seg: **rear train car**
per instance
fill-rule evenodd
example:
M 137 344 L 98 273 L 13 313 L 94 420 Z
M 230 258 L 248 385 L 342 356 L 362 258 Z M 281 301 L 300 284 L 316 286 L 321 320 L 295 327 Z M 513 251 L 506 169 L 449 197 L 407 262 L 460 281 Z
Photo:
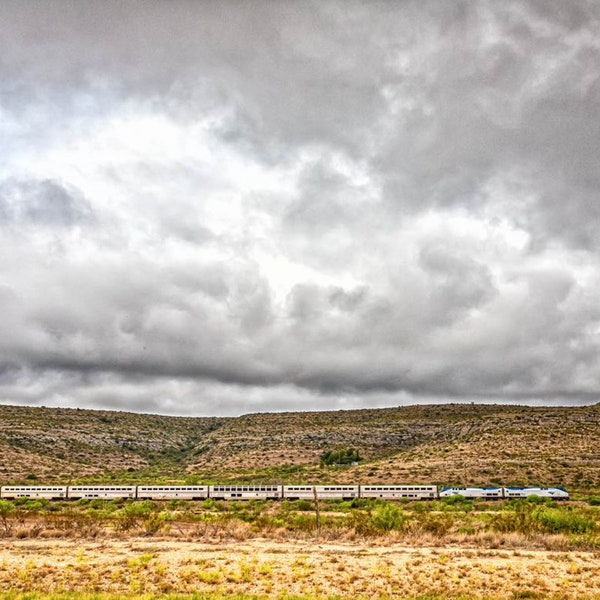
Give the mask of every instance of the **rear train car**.
M 4 499 L 29 498 L 60 499 L 67 499 L 67 486 L 2 486 L 0 489 L 0 497 Z

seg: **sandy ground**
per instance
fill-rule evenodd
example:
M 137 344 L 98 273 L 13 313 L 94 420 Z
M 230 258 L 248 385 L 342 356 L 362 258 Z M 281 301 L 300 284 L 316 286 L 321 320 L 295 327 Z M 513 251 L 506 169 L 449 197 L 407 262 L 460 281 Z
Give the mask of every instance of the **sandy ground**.
M 258 539 L 241 542 L 208 543 L 138 539 L 130 540 L 77 541 L 73 540 L 19 540 L 0 544 L 0 593 L 13 590 L 54 592 L 73 591 L 104 591 L 118 593 L 166 593 L 211 592 L 256 594 L 275 598 L 281 595 L 337 595 L 347 598 L 401 597 L 431 593 L 451 598 L 465 594 L 475 598 L 600 598 L 600 554 L 585 552 L 510 551 L 448 547 L 422 548 L 362 543 L 333 544 L 304 541 L 277 542 Z

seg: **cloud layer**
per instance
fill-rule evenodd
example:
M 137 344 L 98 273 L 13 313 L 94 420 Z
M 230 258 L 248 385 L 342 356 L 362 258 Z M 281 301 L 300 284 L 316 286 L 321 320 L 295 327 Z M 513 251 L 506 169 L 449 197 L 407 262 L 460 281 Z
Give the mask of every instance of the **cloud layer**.
M 590 1 L 378 2 L 62 2 L 46 4 L 8 0 L 0 8 L 0 401 L 203 415 L 444 401 L 594 402 L 598 399 L 600 324 L 600 8 Z

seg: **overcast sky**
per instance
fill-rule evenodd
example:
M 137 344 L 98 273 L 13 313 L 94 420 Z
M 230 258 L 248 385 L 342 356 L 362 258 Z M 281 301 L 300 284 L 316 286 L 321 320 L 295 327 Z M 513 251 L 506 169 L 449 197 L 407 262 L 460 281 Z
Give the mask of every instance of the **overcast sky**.
M 591 0 L 389 1 L 64 1 L 2 0 L 0 7 L 0 403 L 111 409 L 191 415 L 234 415 L 255 411 L 329 409 L 455 401 L 578 404 L 600 401 L 600 3 Z

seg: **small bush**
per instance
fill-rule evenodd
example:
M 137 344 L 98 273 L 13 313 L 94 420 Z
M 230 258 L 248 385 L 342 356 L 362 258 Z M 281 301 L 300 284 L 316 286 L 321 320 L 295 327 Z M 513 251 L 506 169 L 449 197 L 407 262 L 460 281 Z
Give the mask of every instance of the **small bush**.
M 427 514 L 420 522 L 421 529 L 439 537 L 446 535 L 451 529 L 453 525 L 453 517 L 448 514 Z
M 317 528 L 316 518 L 314 515 L 300 514 L 296 514 L 298 515 L 293 515 L 291 519 L 288 523 L 288 527 L 294 530 L 299 531 L 313 531 Z
M 314 506 L 312 501 L 306 500 L 301 500 L 294 501 L 293 506 L 294 510 L 302 512 L 306 512 L 314 510 Z
M 542 504 L 545 502 L 545 498 L 539 496 L 534 494 L 534 495 L 529 496 L 524 500 L 527 502 L 531 504 Z
M 373 525 L 379 530 L 384 531 L 401 530 L 405 524 L 406 518 L 403 512 L 399 507 L 389 503 L 386 503 L 376 509 L 371 518 Z
M 366 536 L 370 536 L 379 534 L 381 530 L 374 523 L 371 514 L 365 511 L 356 510 L 350 512 L 345 519 L 346 526 L 354 529 L 357 535 Z
M 13 526 L 12 518 L 16 511 L 16 509 L 13 503 L 6 500 L 0 500 L 0 521 L 1 533 L 9 537 L 12 534 Z
M 357 449 L 349 448 L 332 451 L 325 451 L 320 457 L 320 464 L 325 466 L 330 465 L 348 465 L 353 463 L 357 463 L 362 460 Z
M 443 504 L 448 505 L 453 505 L 465 503 L 466 499 L 463 495 L 459 494 L 456 494 L 456 495 L 445 498 L 442 499 Z

